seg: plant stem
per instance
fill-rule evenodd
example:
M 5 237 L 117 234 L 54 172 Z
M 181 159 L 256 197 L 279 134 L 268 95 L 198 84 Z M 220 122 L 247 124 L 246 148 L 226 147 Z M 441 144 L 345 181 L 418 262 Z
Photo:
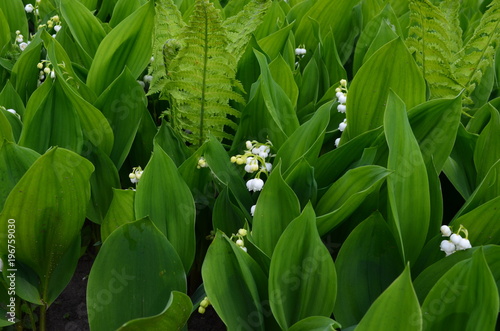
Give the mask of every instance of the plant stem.
M 45 303 L 43 303 L 40 308 L 40 312 L 39 321 L 40 319 L 39 327 L 40 331 L 46 331 L 46 308 L 47 310 Z

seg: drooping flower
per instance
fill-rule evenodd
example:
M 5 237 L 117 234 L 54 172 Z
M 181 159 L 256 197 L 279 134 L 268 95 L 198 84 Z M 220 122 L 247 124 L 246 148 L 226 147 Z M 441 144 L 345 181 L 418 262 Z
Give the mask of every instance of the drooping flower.
M 446 236 L 447 237 L 451 236 L 452 232 L 449 226 L 445 225 L 444 225 L 442 226 L 441 226 L 440 230 L 442 234 L 442 236 Z
M 259 178 L 255 178 L 247 181 L 246 185 L 248 190 L 251 191 L 257 192 L 262 190 L 264 183 L 265 182 L 261 179 Z
M 35 9 L 33 5 L 29 3 L 29 5 L 28 3 L 25 7 L 25 11 L 28 13 L 32 13 L 34 10 Z

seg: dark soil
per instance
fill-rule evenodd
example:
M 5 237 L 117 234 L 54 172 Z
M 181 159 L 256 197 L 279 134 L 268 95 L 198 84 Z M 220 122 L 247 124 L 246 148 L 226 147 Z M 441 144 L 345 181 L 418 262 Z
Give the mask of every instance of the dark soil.
M 86 299 L 86 290 L 88 277 L 93 261 L 87 254 L 81 257 L 74 275 L 71 281 L 55 302 L 51 305 L 47 311 L 47 329 L 51 331 L 88 331 L 89 327 L 87 318 Z M 200 314 L 196 311 L 192 315 L 188 322 L 188 331 L 219 331 L 226 330 L 226 327 L 217 315 L 212 307 L 208 307 L 205 314 Z

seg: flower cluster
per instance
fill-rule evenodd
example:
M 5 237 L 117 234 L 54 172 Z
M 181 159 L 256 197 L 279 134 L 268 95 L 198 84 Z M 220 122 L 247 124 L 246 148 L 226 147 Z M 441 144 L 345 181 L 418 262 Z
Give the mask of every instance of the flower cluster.
M 139 165 L 138 167 L 134 167 L 132 173 L 129 174 L 129 179 L 130 177 L 131 182 L 135 184 L 138 183 L 143 173 L 143 171 L 141 167 Z
M 264 181 L 260 178 L 260 174 L 264 173 L 268 176 L 272 169 L 272 165 L 267 159 L 276 156 L 271 154 L 271 150 L 272 144 L 269 140 L 265 143 L 260 143 L 254 140 L 255 141 L 246 141 L 246 149 L 244 155 L 231 156 L 231 162 L 240 165 L 246 164 L 244 168 L 246 172 L 251 174 L 256 173 L 255 178 L 248 180 L 246 184 L 249 191 L 260 191 L 264 185 Z
M 440 229 L 443 237 L 449 237 L 449 240 L 443 240 L 440 245 L 440 250 L 445 252 L 447 257 L 455 252 L 455 251 L 468 249 L 472 247 L 468 238 L 468 231 L 461 224 L 459 230 L 455 233 L 453 233 L 450 227 L 446 225 L 442 225 Z M 464 239 L 460 234 L 461 231 L 465 236 Z
M 206 297 L 201 301 L 199 306 L 198 311 L 200 314 L 204 314 L 206 310 L 207 307 L 211 304 L 208 298 L 208 297 L 204 296 Z
M 51 63 L 47 60 L 43 60 L 37 64 L 37 68 L 40 69 L 39 73 L 38 86 L 41 85 L 44 80 L 48 77 L 52 78 L 50 79 L 54 79 L 56 78 L 56 74 Z
M 200 157 L 198 161 L 197 168 L 197 169 L 204 168 L 208 167 L 208 165 L 204 157 Z
M 21 51 L 24 51 L 27 47 L 29 45 L 30 41 L 25 42 L 24 39 L 24 37 L 19 30 L 16 30 L 16 36 L 15 40 L 19 47 Z
M 338 112 L 343 113 L 347 112 L 346 111 L 346 107 L 347 95 L 348 91 L 347 88 L 347 82 L 345 79 L 341 79 L 343 80 L 340 80 L 340 85 L 336 90 L 336 94 L 337 100 L 339 104 L 337 107 Z M 340 123 L 338 128 L 340 132 L 344 131 L 347 125 L 346 119 L 345 119 Z M 335 145 L 337 148 L 340 142 L 340 137 L 335 140 Z
M 237 234 L 233 234 L 230 239 L 232 240 L 236 239 L 235 244 L 239 247 L 244 251 L 247 252 L 247 248 L 245 246 L 244 238 L 247 234 L 247 230 L 245 229 L 239 229 Z

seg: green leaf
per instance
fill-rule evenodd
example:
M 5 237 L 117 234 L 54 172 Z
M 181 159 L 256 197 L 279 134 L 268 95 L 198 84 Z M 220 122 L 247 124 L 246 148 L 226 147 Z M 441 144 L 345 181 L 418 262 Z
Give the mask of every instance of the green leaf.
M 171 159 L 161 148 L 158 144 L 155 144 L 153 154 L 137 186 L 135 201 L 135 206 L 136 218 L 149 216 L 151 220 L 168 239 L 179 255 L 184 266 L 186 272 L 188 272 L 194 259 L 195 249 L 195 235 L 194 231 L 195 219 L 195 206 L 194 201 L 188 186 L 182 178 L 174 163 Z
M 191 312 L 193 304 L 191 303 L 191 299 L 184 293 L 176 291 L 171 291 L 170 298 L 163 312 L 155 316 L 142 318 L 133 320 L 126 323 L 116 331 L 139 331 L 156 329 L 157 330 L 167 330 L 178 331 L 182 330 L 184 325 L 186 324 Z
M 379 330 L 422 330 L 422 312 L 420 309 L 419 303 L 411 282 L 410 271 L 409 267 L 406 267 L 402 274 L 376 299 L 355 329 L 357 331 L 381 329 Z
M 228 187 L 225 187 L 219 194 L 215 202 L 212 213 L 212 218 L 213 228 L 216 230 L 220 230 L 227 234 L 237 233 L 240 228 L 244 228 L 245 222 L 245 215 L 232 200 L 234 200 L 234 198 Z
M 134 208 L 135 190 L 123 190 L 112 188 L 113 196 L 107 212 L 101 225 L 101 240 L 104 242 L 109 235 L 119 227 L 124 224 L 133 222 L 135 218 Z
M 24 5 L 22 0 L 12 0 L 10 1 L 4 1 L 0 2 L 0 9 L 3 13 L 5 17 L 7 23 L 10 28 L 10 35 L 13 40 L 16 36 L 15 31 L 19 30 L 23 36 L 27 39 L 29 35 L 28 28 L 28 21 L 26 18 L 26 13 L 24 9 Z
M 342 245 L 335 262 L 338 278 L 338 287 L 337 304 L 334 311 L 335 318 L 343 325 L 353 325 L 359 323 L 362 318 L 379 295 L 400 275 L 404 268 L 400 255 L 397 249 L 397 244 L 381 214 L 376 211 L 353 230 Z
M 0 130 L 1 128 L 0 134 L 0 138 L 3 144 L 4 141 L 15 142 L 15 141 L 14 135 L 12 127 L 8 119 L 7 118 L 8 115 L 3 112 L 5 111 L 0 111 Z
M 425 82 L 414 60 L 401 39 L 399 38 L 388 43 L 382 47 L 367 60 L 359 70 L 349 88 L 346 117 L 348 125 L 342 136 L 342 144 L 364 132 L 382 125 L 389 91 L 391 89 L 403 100 L 407 107 L 411 108 L 425 101 Z
M 77 1 L 65 0 L 61 0 L 60 7 L 64 22 L 69 28 L 75 40 L 82 49 L 93 59 L 98 48 L 102 40 L 105 38 L 106 34 L 100 22 L 83 3 Z
M 91 163 L 85 159 L 70 151 L 60 148 L 53 148 L 36 160 L 12 190 L 6 201 L 0 216 L 0 227 L 1 235 L 6 239 L 9 220 L 14 220 L 16 233 L 16 259 L 30 268 L 37 274 L 40 280 L 39 291 L 41 298 L 45 304 L 50 305 L 56 298 L 70 280 L 79 257 L 80 231 L 85 219 L 86 208 L 90 197 L 90 188 L 89 181 L 93 167 Z M 0 254 L 5 255 L 8 247 L 2 245 L 0 249 Z
M 10 81 L 7 82 L 0 93 L 0 105 L 4 106 L 7 109 L 14 109 L 21 117 L 24 116 L 25 108 L 23 102 Z
M 332 331 L 338 328 L 341 328 L 341 325 L 337 322 L 327 317 L 319 316 L 313 316 L 304 319 L 296 323 L 290 327 L 289 331 L 300 331 L 304 330 L 313 331 Z
M 159 144 L 159 145 L 170 157 L 178 167 L 191 155 L 191 152 L 182 139 L 173 129 L 167 121 L 163 120 L 161 125 L 154 139 L 154 142 Z
M 477 172 L 476 181 L 478 185 L 483 180 L 490 169 L 500 158 L 500 114 L 495 108 L 490 105 L 488 106 L 491 115 L 489 123 L 484 128 L 478 138 L 476 144 L 474 151 L 474 162 Z
M 4 48 L 9 46 L 11 39 L 11 35 L 8 23 L 3 12 L 1 8 L 0 9 L 0 55 L 3 55 L 4 52 Z
M 303 156 L 294 163 L 284 175 L 286 182 L 295 193 L 300 202 L 301 209 L 303 209 L 307 204 L 310 200 L 314 204 L 316 203 L 317 191 L 317 185 L 316 181 L 314 177 L 314 167 L 311 166 Z
M 349 171 L 332 185 L 319 201 L 316 207 L 317 221 L 317 225 L 320 235 L 324 235 L 341 223 L 359 207 L 365 199 L 370 194 L 379 189 L 384 180 L 391 174 L 391 171 L 379 166 L 372 165 L 368 165 L 349 170 Z
M 326 189 L 346 171 L 348 170 L 351 165 L 361 157 L 364 150 L 366 148 L 377 138 L 383 129 L 380 127 L 366 132 L 345 143 L 340 145 L 339 148 L 334 149 L 320 156 L 315 167 L 315 176 L 319 189 Z M 335 167 L 331 167 L 334 163 Z
M 389 150 L 388 169 L 394 170 L 393 174 L 387 178 L 387 188 L 389 205 L 391 210 L 388 219 L 391 229 L 398 240 L 398 245 L 403 253 L 404 261 L 415 261 L 424 245 L 430 221 L 430 198 L 429 185 L 426 167 L 417 141 L 411 130 L 404 103 L 395 93 L 391 91 L 388 98 L 384 121 L 384 129 Z
M 154 17 L 154 2 L 150 1 L 144 5 L 117 25 L 101 42 L 95 54 L 94 59 L 88 73 L 87 85 L 98 95 L 118 77 L 126 65 L 128 67 L 133 77 L 137 77 L 144 69 L 150 61 L 152 50 L 152 40 L 151 35 L 153 30 L 154 20 L 150 18 Z
M 300 204 L 298 199 L 293 191 L 282 178 L 280 163 L 272 171 L 263 188 L 258 198 L 254 214 L 252 232 L 252 236 L 256 245 L 270 257 L 271 256 L 280 237 L 291 221 L 300 215 Z
M 438 280 L 430 291 L 422 305 L 422 312 L 425 330 L 443 330 L 443 328 L 474 330 L 491 330 L 495 329 L 499 306 L 499 300 L 497 286 L 487 263 L 482 249 L 480 248 L 473 253 L 472 258 L 458 263 L 453 266 Z
M 276 155 L 275 162 L 281 160 L 283 172 L 286 172 L 293 163 L 303 156 L 310 164 L 314 165 L 321 149 L 326 129 L 330 119 L 330 113 L 328 108 L 320 108 L 311 119 L 299 127 L 286 141 L 278 151 Z
M 124 224 L 112 233 L 103 244 L 95 260 L 90 273 L 87 288 L 87 308 L 91 330 L 115 330 L 130 320 L 145 317 L 150 317 L 162 313 L 167 305 L 171 291 L 186 292 L 186 277 L 181 260 L 173 247 L 167 239 L 147 217 L 132 223 Z
M 34 151 L 17 145 L 12 142 L 4 141 L 0 148 L 0 211 L 3 207 L 6 199 L 10 192 L 25 173 L 40 155 Z
M 226 236 L 219 231 L 208 250 L 202 268 L 202 275 L 206 293 L 210 301 L 217 313 L 229 330 L 235 330 L 241 327 L 246 327 L 253 330 L 265 330 L 265 324 L 270 322 L 265 320 L 264 313 L 268 307 L 262 307 L 267 301 L 267 278 L 260 266 L 246 253 Z M 272 315 L 267 319 L 272 320 Z M 269 316 L 268 310 L 265 315 Z M 220 269 L 222 264 L 224 268 Z
M 147 0 L 117 0 L 116 4 L 113 10 L 109 24 L 113 28 L 131 14 L 147 2 Z
M 301 113 L 304 113 L 303 109 L 307 107 L 309 103 L 315 104 L 318 98 L 320 74 L 317 62 L 313 57 L 307 64 L 302 74 L 302 78 L 299 91 L 299 97 L 297 103 L 297 109 L 302 110 Z
M 129 152 L 139 127 L 143 113 L 146 111 L 147 100 L 143 89 L 138 83 L 127 67 L 122 72 L 111 85 L 106 88 L 93 105 L 101 111 L 106 118 L 113 131 L 114 141 L 110 156 L 117 169 L 120 169 Z
M 268 55 L 271 60 L 273 60 L 278 56 L 285 46 L 289 36 L 289 34 L 294 24 L 293 22 L 283 28 L 259 40 L 258 42 L 264 52 Z
M 274 315 L 282 329 L 287 329 L 297 322 L 307 317 L 314 316 L 321 316 L 328 317 L 332 314 L 335 303 L 337 291 L 337 286 L 335 266 L 328 250 L 324 245 L 316 229 L 314 210 L 309 203 L 300 216 L 290 223 L 280 238 L 272 255 L 269 279 L 270 303 Z
M 293 107 L 295 107 L 297 102 L 299 90 L 293 76 L 292 70 L 280 54 L 269 64 L 269 68 L 272 75 L 273 80 L 281 87 L 291 101 Z
M 413 108 L 408 111 L 408 118 L 414 135 L 418 142 L 424 159 L 424 163 L 428 166 L 433 163 L 436 169 L 437 173 L 440 173 L 453 148 L 460 121 L 461 109 L 461 95 L 451 99 L 437 99 L 426 102 Z

